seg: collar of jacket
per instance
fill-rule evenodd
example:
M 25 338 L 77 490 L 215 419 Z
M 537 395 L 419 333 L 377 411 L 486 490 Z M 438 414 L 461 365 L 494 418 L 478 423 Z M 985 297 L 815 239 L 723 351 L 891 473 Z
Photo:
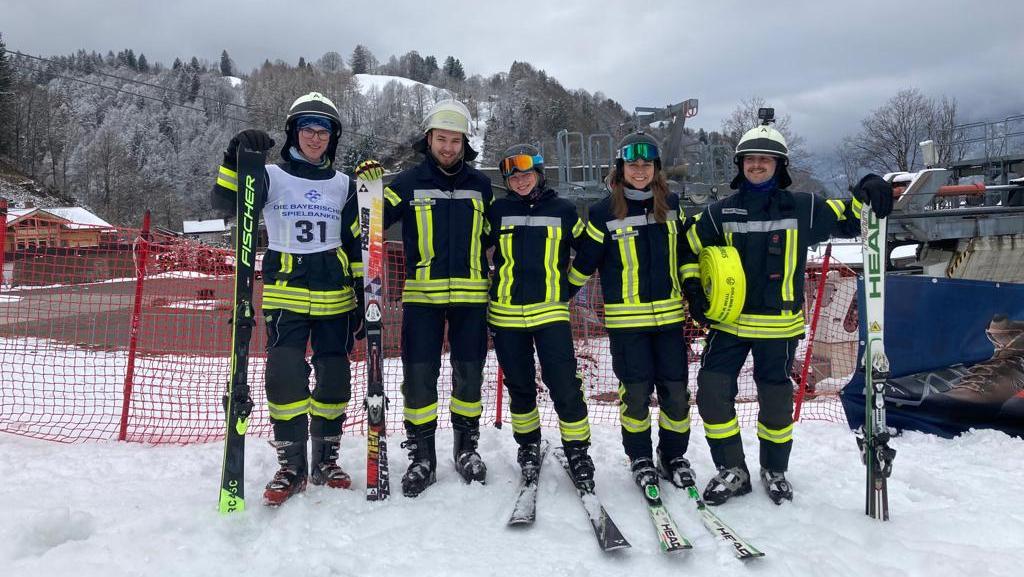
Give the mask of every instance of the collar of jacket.
M 312 180 L 327 180 L 333 178 L 337 171 L 329 164 L 325 166 L 319 166 L 313 165 L 307 162 L 291 159 L 287 161 L 283 161 L 277 164 L 287 173 L 296 177 Z
M 508 197 L 523 203 L 526 204 L 538 204 L 549 199 L 557 196 L 557 192 L 550 188 L 544 188 L 534 200 L 530 200 L 529 196 L 522 196 L 509 189 L 507 195 Z
M 459 171 L 451 175 L 447 174 L 441 170 L 432 156 L 428 154 L 424 160 L 417 167 L 417 177 L 419 180 L 429 182 L 441 189 L 453 189 L 458 187 L 468 179 L 470 171 L 468 165 L 463 161 L 460 165 Z
M 792 192 L 774 186 L 770 191 L 758 191 L 742 188 L 737 194 L 743 205 L 754 214 L 764 214 L 774 218 L 792 215 L 795 208 L 795 202 Z

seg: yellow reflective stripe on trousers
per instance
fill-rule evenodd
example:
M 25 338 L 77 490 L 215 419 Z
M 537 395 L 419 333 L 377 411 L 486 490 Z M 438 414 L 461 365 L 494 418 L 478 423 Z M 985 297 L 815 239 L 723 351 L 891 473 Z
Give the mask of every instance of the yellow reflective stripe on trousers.
M 299 401 L 285 404 L 276 404 L 268 401 L 269 413 L 271 418 L 280 421 L 286 421 L 291 419 L 308 413 L 311 406 L 311 398 L 308 397 Z
M 416 265 L 416 272 L 415 276 L 416 280 L 426 280 L 430 278 L 430 272 L 429 268 L 434 256 L 433 247 L 432 207 L 429 205 L 417 205 L 414 209 L 417 230 L 418 248 L 420 258 Z
M 634 232 L 632 227 L 626 227 L 621 234 L 626 234 L 617 240 L 619 246 L 620 260 L 622 266 L 621 283 L 622 300 L 626 303 L 634 303 L 639 301 L 639 260 L 636 248 L 636 234 L 627 234 Z
M 690 429 L 690 420 L 689 415 L 682 420 L 674 420 L 670 418 L 662 411 L 660 411 L 659 418 L 659 429 L 671 431 L 678 433 L 687 433 Z
M 480 266 L 481 261 L 482 249 L 481 236 L 483 235 L 484 221 L 484 206 L 482 200 L 474 198 L 471 201 L 474 207 L 473 214 L 473 220 L 471 230 L 471 235 L 469 242 L 470 264 L 469 262 L 470 277 L 475 279 L 483 277 L 483 271 L 475 267 Z
M 628 408 L 624 400 L 626 389 L 624 385 L 620 383 L 618 390 L 620 405 L 619 409 L 621 426 L 627 431 L 633 433 L 638 433 L 646 431 L 650 429 L 650 413 L 648 408 L 643 419 L 637 419 L 630 417 L 625 414 Z
M 509 302 L 511 298 L 511 288 L 514 278 L 513 232 L 499 235 L 499 249 L 503 259 L 503 263 L 498 272 L 498 278 L 497 297 L 500 302 Z M 501 228 L 502 231 L 514 229 L 514 225 L 506 225 Z
M 791 441 L 793 437 L 793 423 L 781 429 L 771 429 L 767 427 L 760 422 L 757 422 L 757 436 L 762 439 L 777 444 L 782 444 Z
M 784 252 L 784 269 L 781 295 L 783 303 L 790 303 L 794 301 L 794 278 L 797 264 L 798 232 L 796 229 L 786 229 L 785 234 L 786 241 Z
M 233 192 L 238 192 L 237 179 L 237 172 L 230 169 L 222 165 L 220 165 L 218 172 L 216 183 Z
M 784 313 L 780 315 L 763 315 L 741 314 L 734 323 L 721 323 L 713 324 L 711 328 L 735 335 L 741 338 L 763 339 L 776 338 L 792 338 L 804 334 L 804 316 L 802 310 L 795 313 Z
M 408 406 L 404 407 L 403 412 L 404 419 L 415 425 L 421 425 L 437 420 L 437 403 L 433 403 L 423 408 L 412 408 Z
M 724 439 L 741 434 L 737 418 L 734 418 L 727 422 L 722 424 L 716 424 L 704 421 L 705 436 L 710 439 Z
M 521 414 L 511 413 L 511 419 L 514 433 L 523 434 L 529 433 L 540 428 L 540 418 L 538 409 L 536 407 L 528 413 Z
M 591 435 L 588 417 L 575 422 L 567 422 L 559 419 L 559 426 L 562 442 L 576 441 L 588 441 Z
M 347 410 L 348 402 L 336 403 L 325 403 L 312 398 L 311 406 L 309 411 L 312 416 L 316 416 L 331 420 L 335 420 L 341 418 Z
M 450 409 L 453 414 L 456 414 L 471 418 L 478 417 L 482 414 L 482 402 L 478 401 L 472 402 L 464 401 L 453 396 L 450 403 Z

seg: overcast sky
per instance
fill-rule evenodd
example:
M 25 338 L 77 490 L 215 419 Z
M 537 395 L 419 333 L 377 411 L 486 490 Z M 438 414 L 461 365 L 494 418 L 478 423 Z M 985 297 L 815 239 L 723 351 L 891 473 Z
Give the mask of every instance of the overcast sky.
M 514 60 L 528 61 L 570 87 L 602 92 L 630 110 L 635 106 L 659 106 L 698 97 L 701 111 L 688 125 L 715 130 L 739 101 L 759 94 L 781 114 L 791 114 L 794 129 L 807 139 L 809 150 L 827 154 L 839 138 L 857 132 L 860 120 L 902 88 L 913 87 L 932 97 L 956 97 L 964 120 L 996 119 L 1024 112 L 1024 0 L 829 0 L 612 2 L 603 0 L 563 0 L 551 3 L 436 0 L 357 2 L 321 0 L 161 0 L 0 0 L 0 32 L 9 49 L 47 57 L 82 49 L 106 52 L 129 48 L 163 64 L 195 56 L 216 63 L 225 48 L 241 70 L 248 71 L 266 59 L 296 62 L 300 56 L 313 61 L 332 49 L 348 58 L 355 44 L 366 44 L 382 62 L 411 50 L 443 60 L 448 54 L 460 59 L 469 75 L 507 71 Z

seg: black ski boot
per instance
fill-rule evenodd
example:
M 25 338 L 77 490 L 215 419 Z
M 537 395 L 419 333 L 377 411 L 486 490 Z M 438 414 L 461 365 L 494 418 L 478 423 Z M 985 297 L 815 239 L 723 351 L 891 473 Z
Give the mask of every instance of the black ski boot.
M 781 505 L 783 500 L 793 501 L 793 493 L 791 484 L 787 481 L 783 472 L 775 472 L 762 468 L 760 473 L 762 481 L 767 492 L 772 501 L 777 505 Z
M 659 477 L 653 461 L 650 457 L 639 457 L 631 461 L 631 469 L 635 483 L 642 489 L 649 485 L 659 485 Z
M 752 490 L 749 473 L 745 465 L 734 467 L 719 467 L 716 476 L 711 479 L 704 491 L 703 496 L 704 501 L 710 505 L 721 505 L 732 497 L 748 494 Z
M 579 490 L 593 493 L 595 484 L 594 480 L 595 468 L 593 461 L 588 453 L 589 442 L 570 441 L 563 444 L 563 450 L 569 465 L 570 470 L 574 483 Z
M 541 465 L 540 456 L 540 442 L 526 443 L 519 446 L 517 461 L 521 468 L 521 474 L 523 482 L 527 484 L 534 483 L 538 478 Z
M 325 485 L 331 488 L 349 488 L 351 484 L 351 478 L 337 463 L 339 455 L 340 435 L 320 438 L 312 437 L 312 456 L 310 480 L 315 485 Z
M 474 481 L 484 483 L 486 479 L 486 467 L 477 450 L 479 435 L 479 427 L 477 419 L 467 426 L 453 420 L 454 433 L 453 456 L 456 470 L 467 485 Z
M 295 494 L 301 492 L 306 488 L 307 480 L 307 470 L 306 445 L 305 441 L 270 441 L 271 445 L 275 448 L 280 467 L 270 482 L 266 485 L 264 495 L 264 504 L 273 507 L 279 506 Z
M 410 465 L 401 480 L 403 494 L 407 497 L 416 497 L 428 487 L 436 482 L 436 461 L 434 428 L 426 430 L 417 431 L 408 440 L 402 443 L 402 447 L 409 450 Z M 407 432 L 411 430 L 408 426 Z
M 694 472 L 688 460 L 681 455 L 673 458 L 666 458 L 659 449 L 658 454 L 658 471 L 661 477 L 668 480 L 677 487 L 684 489 L 691 486 L 695 486 L 695 477 Z

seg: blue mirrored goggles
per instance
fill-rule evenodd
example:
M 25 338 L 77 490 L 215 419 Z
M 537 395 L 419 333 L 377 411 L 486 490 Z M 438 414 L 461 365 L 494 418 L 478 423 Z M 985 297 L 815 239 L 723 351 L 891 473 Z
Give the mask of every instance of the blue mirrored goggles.
M 658 146 L 648 143 L 631 143 L 620 148 L 617 156 L 626 162 L 634 162 L 639 160 L 650 161 L 654 161 L 660 157 Z
M 515 155 L 503 158 L 499 164 L 499 169 L 503 177 L 507 178 L 517 172 L 526 172 L 534 169 L 535 166 L 545 163 L 542 155 L 529 155 L 523 154 L 521 155 Z

